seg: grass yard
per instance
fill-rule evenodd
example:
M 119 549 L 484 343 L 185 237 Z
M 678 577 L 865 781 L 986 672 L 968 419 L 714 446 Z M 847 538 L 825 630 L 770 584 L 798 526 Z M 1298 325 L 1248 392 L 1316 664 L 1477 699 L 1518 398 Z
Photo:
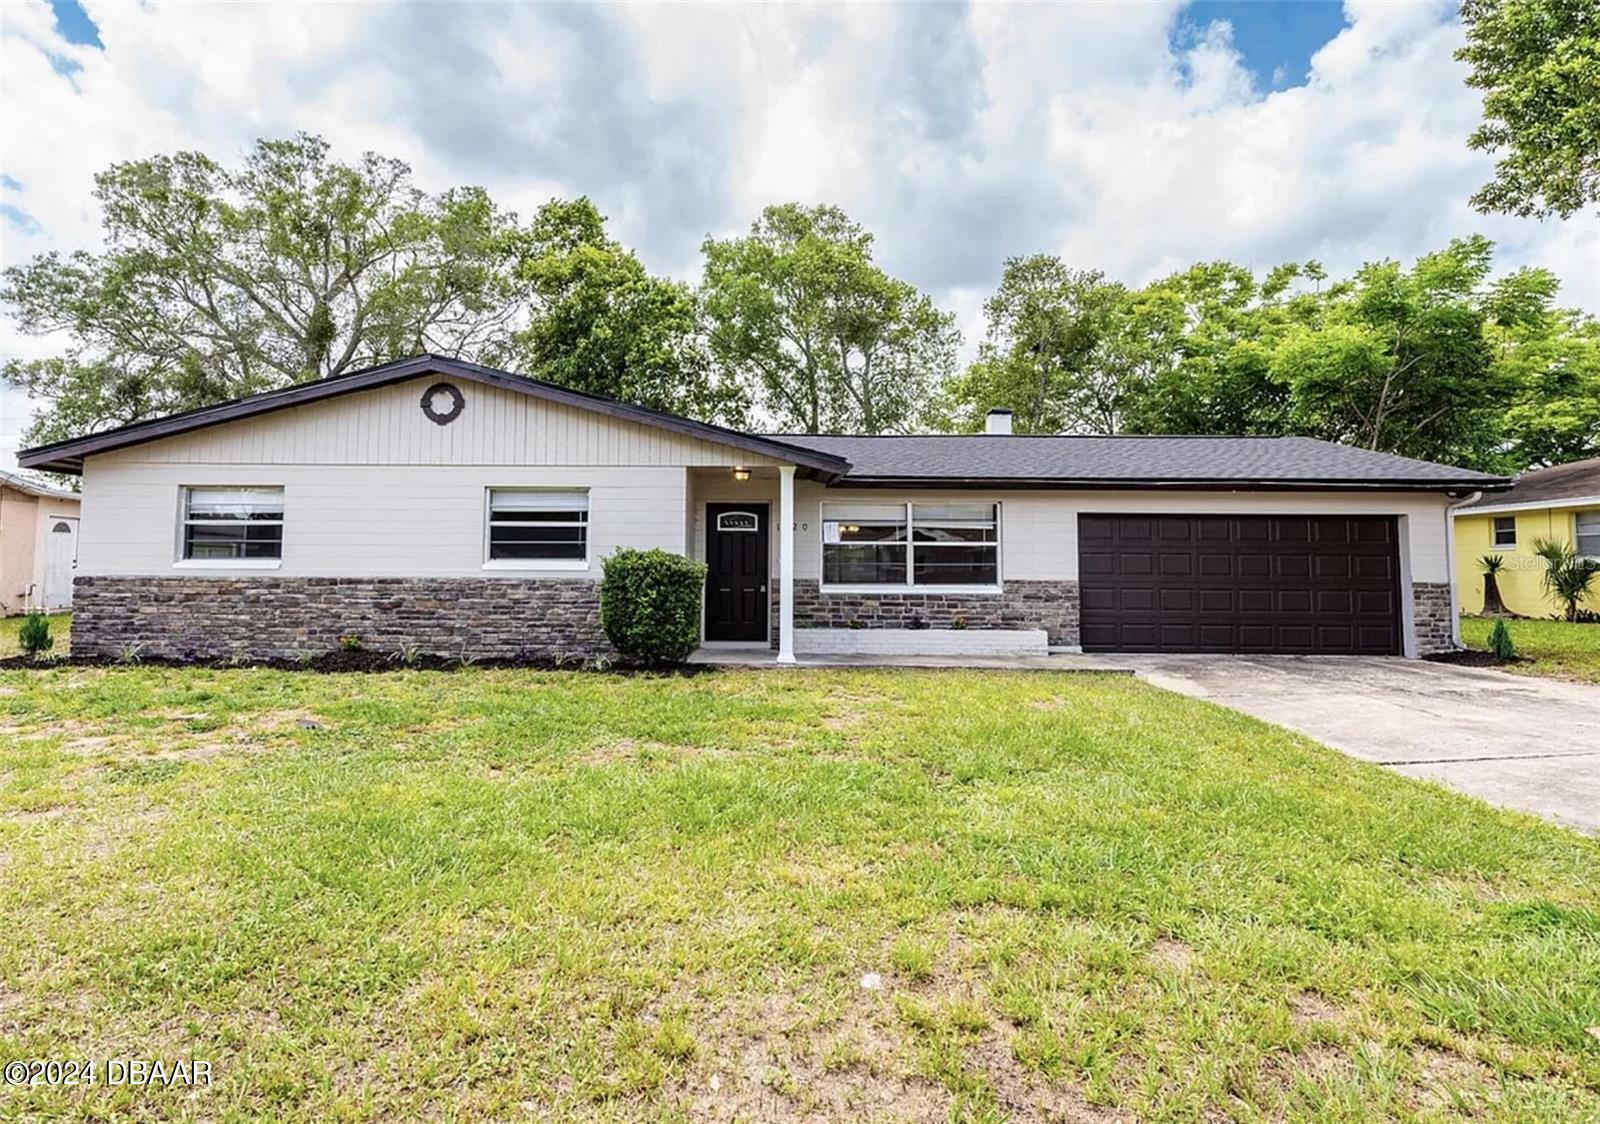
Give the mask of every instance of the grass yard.
M 1530 662 L 1507 665 L 1506 670 L 1522 674 L 1542 675 L 1581 682 L 1600 683 L 1600 624 L 1538 619 L 1520 619 L 1507 621 L 1518 655 Z M 1462 640 L 1468 648 L 1487 649 L 1487 639 L 1493 624 L 1493 619 L 1464 615 L 1461 619 Z
M 27 618 L 20 616 L 0 617 L 0 658 L 22 654 L 18 639 L 21 624 Z M 49 615 L 52 636 L 54 643 L 49 655 L 58 655 L 67 653 L 69 649 L 71 618 L 70 612 Z
M 272 671 L 61 668 L 0 676 L 0 1058 L 206 1058 L 218 1078 L 210 1090 L 0 1089 L 0 1117 L 287 1120 L 547 1119 L 1595 1120 L 1599 1114 L 1600 842 L 1371 767 L 1237 714 L 1117 676 L 895 671 L 724 672 L 679 679 L 487 670 L 327 676 Z

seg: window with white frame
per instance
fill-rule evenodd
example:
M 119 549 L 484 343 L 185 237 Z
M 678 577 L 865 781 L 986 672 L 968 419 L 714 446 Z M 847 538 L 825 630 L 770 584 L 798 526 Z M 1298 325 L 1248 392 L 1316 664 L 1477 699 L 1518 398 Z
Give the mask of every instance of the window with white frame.
M 1494 517 L 1492 526 L 1493 536 L 1493 546 L 1498 547 L 1514 547 L 1517 542 L 1515 516 L 1510 516 Z
M 182 529 L 182 559 L 208 561 L 273 560 L 282 558 L 284 515 L 284 491 L 282 487 L 240 486 L 192 486 L 184 488 Z
M 862 504 L 829 504 L 824 507 L 822 526 L 822 579 L 825 586 L 876 585 L 935 586 L 997 586 L 999 582 L 998 506 L 993 503 L 958 503 Z
M 589 494 L 582 490 L 564 490 L 495 488 L 489 490 L 488 539 L 487 554 L 491 561 L 519 562 L 534 565 L 545 562 L 582 563 L 588 559 Z
M 1578 512 L 1575 517 L 1575 544 L 1579 555 L 1600 561 L 1600 511 Z

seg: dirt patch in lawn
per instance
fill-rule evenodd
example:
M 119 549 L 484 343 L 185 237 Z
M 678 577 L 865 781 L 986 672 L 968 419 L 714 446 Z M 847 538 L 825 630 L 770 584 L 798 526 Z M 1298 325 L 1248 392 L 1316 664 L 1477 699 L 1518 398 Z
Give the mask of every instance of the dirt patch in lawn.
M 904 1072 L 903 1046 L 892 1009 L 880 993 L 863 993 L 863 998 L 853 999 L 839 1016 L 818 1027 L 814 1016 L 786 996 L 771 996 L 711 1027 L 699 1026 L 695 1032 L 707 1043 L 703 1059 L 687 1074 L 681 1094 L 693 1120 L 833 1120 L 860 1119 L 931 1120 L 949 1118 L 953 1098 L 938 1082 Z
M 1419 1072 L 1420 1080 L 1414 1101 L 1420 1109 L 1437 1109 L 1450 1107 L 1457 1097 L 1473 1098 L 1475 1093 L 1493 1100 L 1499 1100 L 1501 1090 L 1497 1076 L 1490 1067 L 1479 1061 L 1454 1052 L 1433 1047 L 1421 1047 L 1413 1052 L 1412 1059 Z
M 1174 938 L 1162 937 L 1154 942 L 1149 953 L 1149 959 L 1152 964 L 1178 972 L 1186 972 L 1191 968 L 1193 961 L 1193 951 L 1187 944 Z
M 1320 1023 L 1338 1025 L 1343 1021 L 1343 1012 L 1324 996 L 1314 991 L 1302 991 L 1291 997 L 1289 1001 L 1291 1021 L 1300 1026 L 1306 1026 Z
M 1026 1069 L 1017 1059 L 1009 1031 L 1003 1028 L 994 1028 L 982 1035 L 974 1047 L 967 1051 L 967 1061 L 987 1078 L 1007 1119 L 1018 1121 L 1067 1122 L 1074 1124 L 1123 1124 L 1131 1118 L 1112 1109 L 1094 1106 L 1074 1086 L 1049 1080 Z

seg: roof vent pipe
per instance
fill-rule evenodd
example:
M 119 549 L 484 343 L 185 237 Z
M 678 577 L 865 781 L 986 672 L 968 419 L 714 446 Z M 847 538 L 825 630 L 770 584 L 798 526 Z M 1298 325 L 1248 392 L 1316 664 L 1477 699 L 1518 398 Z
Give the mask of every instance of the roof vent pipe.
M 1012 411 L 1008 409 L 992 409 L 987 412 L 985 430 L 987 435 L 1012 435 Z

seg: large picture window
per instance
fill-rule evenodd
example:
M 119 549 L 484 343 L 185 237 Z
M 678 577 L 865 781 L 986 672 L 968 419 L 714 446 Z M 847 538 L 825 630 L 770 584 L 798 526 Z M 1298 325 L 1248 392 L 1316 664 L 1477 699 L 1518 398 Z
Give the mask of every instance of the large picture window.
M 184 560 L 273 560 L 282 558 L 284 492 L 281 487 L 194 487 L 185 488 L 183 517 L 182 556 Z
M 586 561 L 589 506 L 587 492 L 579 490 L 563 491 L 516 489 L 491 489 L 489 496 L 488 556 L 491 561 L 538 563 L 543 562 L 582 563 Z
M 823 584 L 829 586 L 866 585 L 943 586 L 997 586 L 999 582 L 998 507 L 989 503 L 825 505 L 823 516 Z

